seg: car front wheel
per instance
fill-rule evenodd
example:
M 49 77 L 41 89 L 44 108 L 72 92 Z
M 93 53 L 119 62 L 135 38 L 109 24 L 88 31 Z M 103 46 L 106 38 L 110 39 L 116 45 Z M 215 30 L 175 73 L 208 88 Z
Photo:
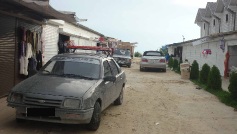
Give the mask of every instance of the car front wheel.
M 100 102 L 96 102 L 94 106 L 94 109 L 92 117 L 90 122 L 87 126 L 89 130 L 91 130 L 95 131 L 99 128 L 101 117 L 101 107 L 99 103 Z
M 124 87 L 125 87 L 124 85 L 121 91 L 119 96 L 114 102 L 115 105 L 121 105 L 123 102 L 123 97 Z

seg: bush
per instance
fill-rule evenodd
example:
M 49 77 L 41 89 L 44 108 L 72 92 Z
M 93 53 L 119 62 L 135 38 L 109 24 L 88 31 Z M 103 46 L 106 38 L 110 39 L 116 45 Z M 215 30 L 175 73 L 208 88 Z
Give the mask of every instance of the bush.
M 137 52 L 135 52 L 135 57 L 141 57 L 143 55 L 141 53 Z
M 173 66 L 173 62 L 174 62 L 172 57 L 170 57 L 168 63 L 168 67 L 172 68 Z
M 190 79 L 195 80 L 197 80 L 199 77 L 199 66 L 196 60 L 194 60 L 191 67 L 190 78 Z
M 220 72 L 218 68 L 214 65 L 211 69 L 208 75 L 208 80 L 207 87 L 214 90 L 221 90 L 222 88 L 222 82 Z
M 202 70 L 200 72 L 200 82 L 203 84 L 207 84 L 208 80 L 208 75 L 210 71 L 210 66 L 209 65 L 205 63 L 202 67 Z
M 175 72 L 178 68 L 178 60 L 176 59 L 174 59 L 173 64 L 173 70 L 175 70 Z
M 177 72 L 180 73 L 181 72 L 180 69 L 180 64 L 183 63 L 181 59 L 180 62 L 179 61 Z
M 230 92 L 232 97 L 237 100 L 237 73 L 232 73 L 230 77 L 230 85 L 228 86 L 229 92 Z

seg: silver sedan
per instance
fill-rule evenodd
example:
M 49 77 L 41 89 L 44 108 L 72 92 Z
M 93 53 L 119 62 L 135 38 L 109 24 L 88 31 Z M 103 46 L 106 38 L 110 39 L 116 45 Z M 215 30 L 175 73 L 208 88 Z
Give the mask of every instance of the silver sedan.
M 164 56 L 163 56 L 161 52 L 157 51 L 145 51 L 143 54 L 142 59 L 141 57 L 140 67 L 140 71 L 143 71 L 149 68 L 162 69 L 165 73 L 166 71 L 166 60 Z

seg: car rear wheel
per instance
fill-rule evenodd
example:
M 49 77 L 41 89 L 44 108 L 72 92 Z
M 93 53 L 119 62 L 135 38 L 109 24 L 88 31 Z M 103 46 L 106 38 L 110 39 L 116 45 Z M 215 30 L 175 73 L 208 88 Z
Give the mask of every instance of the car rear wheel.
M 129 67 L 127 68 L 131 68 L 131 64 L 127 66 Z
M 124 85 L 121 91 L 119 96 L 114 102 L 115 105 L 121 105 L 123 102 L 123 97 Z
M 143 72 L 144 71 L 143 67 L 142 69 L 140 65 L 140 71 Z
M 94 109 L 93 114 L 91 120 L 89 124 L 87 124 L 87 128 L 90 130 L 95 131 L 99 128 L 101 117 L 101 107 L 98 101 L 97 101 L 94 106 Z

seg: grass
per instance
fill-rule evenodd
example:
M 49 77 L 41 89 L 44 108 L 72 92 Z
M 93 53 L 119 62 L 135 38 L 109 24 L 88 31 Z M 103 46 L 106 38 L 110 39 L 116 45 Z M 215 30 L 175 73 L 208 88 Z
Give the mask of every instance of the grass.
M 220 101 L 228 106 L 230 106 L 234 108 L 237 108 L 237 100 L 233 98 L 229 92 L 221 90 L 215 90 L 207 88 L 207 86 L 201 83 L 197 80 L 191 80 L 191 81 L 200 87 L 204 89 L 210 93 L 216 96 Z

